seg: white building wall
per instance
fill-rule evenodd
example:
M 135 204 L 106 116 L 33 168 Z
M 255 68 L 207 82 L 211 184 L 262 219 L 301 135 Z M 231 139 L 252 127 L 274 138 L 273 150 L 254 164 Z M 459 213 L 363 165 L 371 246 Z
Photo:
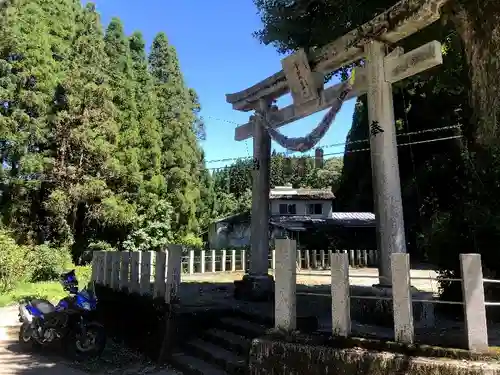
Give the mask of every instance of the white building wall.
M 323 200 L 291 200 L 271 199 L 271 215 L 280 215 L 279 208 L 280 204 L 296 204 L 296 215 L 307 215 L 313 218 L 332 218 L 332 202 Z M 310 204 L 322 204 L 322 215 L 309 215 L 307 211 L 307 206 Z

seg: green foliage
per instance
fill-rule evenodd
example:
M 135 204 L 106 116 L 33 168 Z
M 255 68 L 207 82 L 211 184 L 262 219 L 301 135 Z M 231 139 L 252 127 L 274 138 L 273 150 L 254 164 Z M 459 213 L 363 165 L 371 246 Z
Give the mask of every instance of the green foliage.
M 45 244 L 43 244 L 33 248 L 29 254 L 29 260 L 31 276 L 28 281 L 35 282 L 57 280 L 60 274 L 72 267 L 72 261 L 71 254 L 68 248 L 55 248 Z
M 183 245 L 188 248 L 191 249 L 199 249 L 203 247 L 203 242 L 201 238 L 193 236 L 192 234 L 189 234 L 184 237 L 177 240 L 176 243 Z
M 27 256 L 30 250 L 26 247 L 17 245 L 15 241 L 7 231 L 1 229 L 0 234 L 0 292 L 4 293 L 5 292 L 12 289 L 14 286 L 24 278 L 26 273 L 29 268 L 29 263 L 27 260 Z

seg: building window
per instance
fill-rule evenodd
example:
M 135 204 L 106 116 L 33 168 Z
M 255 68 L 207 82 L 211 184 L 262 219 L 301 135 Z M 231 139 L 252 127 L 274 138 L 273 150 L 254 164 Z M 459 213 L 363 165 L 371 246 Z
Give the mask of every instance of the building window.
M 296 213 L 296 205 L 294 204 L 280 204 L 279 207 L 279 211 L 280 215 L 295 215 Z
M 322 215 L 323 213 L 322 207 L 323 208 L 322 204 L 308 204 L 308 214 L 311 215 Z

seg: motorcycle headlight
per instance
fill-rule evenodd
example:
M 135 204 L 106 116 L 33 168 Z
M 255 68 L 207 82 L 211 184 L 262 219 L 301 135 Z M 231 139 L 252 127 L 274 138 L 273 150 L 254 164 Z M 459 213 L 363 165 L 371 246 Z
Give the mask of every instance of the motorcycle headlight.
M 83 302 L 82 304 L 82 308 L 85 310 L 89 310 L 89 311 L 91 310 L 91 306 L 89 302 Z

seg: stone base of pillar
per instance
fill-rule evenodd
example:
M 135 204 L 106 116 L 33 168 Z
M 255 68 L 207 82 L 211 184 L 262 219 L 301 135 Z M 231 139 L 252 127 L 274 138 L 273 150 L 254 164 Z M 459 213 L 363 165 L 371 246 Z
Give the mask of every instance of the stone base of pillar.
M 369 299 L 351 299 L 351 318 L 362 324 L 372 324 L 390 327 L 393 327 L 393 303 L 392 299 L 384 299 L 387 298 L 392 298 L 392 288 L 389 286 L 377 285 L 370 286 L 352 286 L 350 291 L 352 295 L 384 298 L 379 300 Z M 434 304 L 425 302 L 413 302 L 413 308 L 414 324 L 415 328 L 433 327 L 435 325 Z M 422 301 L 433 299 L 433 293 L 421 291 L 412 286 L 411 289 L 412 299 Z
M 270 301 L 274 299 L 274 278 L 270 275 L 255 275 L 247 274 L 243 276 L 242 280 L 234 281 L 235 290 L 234 291 L 234 295 L 235 299 L 251 301 Z

